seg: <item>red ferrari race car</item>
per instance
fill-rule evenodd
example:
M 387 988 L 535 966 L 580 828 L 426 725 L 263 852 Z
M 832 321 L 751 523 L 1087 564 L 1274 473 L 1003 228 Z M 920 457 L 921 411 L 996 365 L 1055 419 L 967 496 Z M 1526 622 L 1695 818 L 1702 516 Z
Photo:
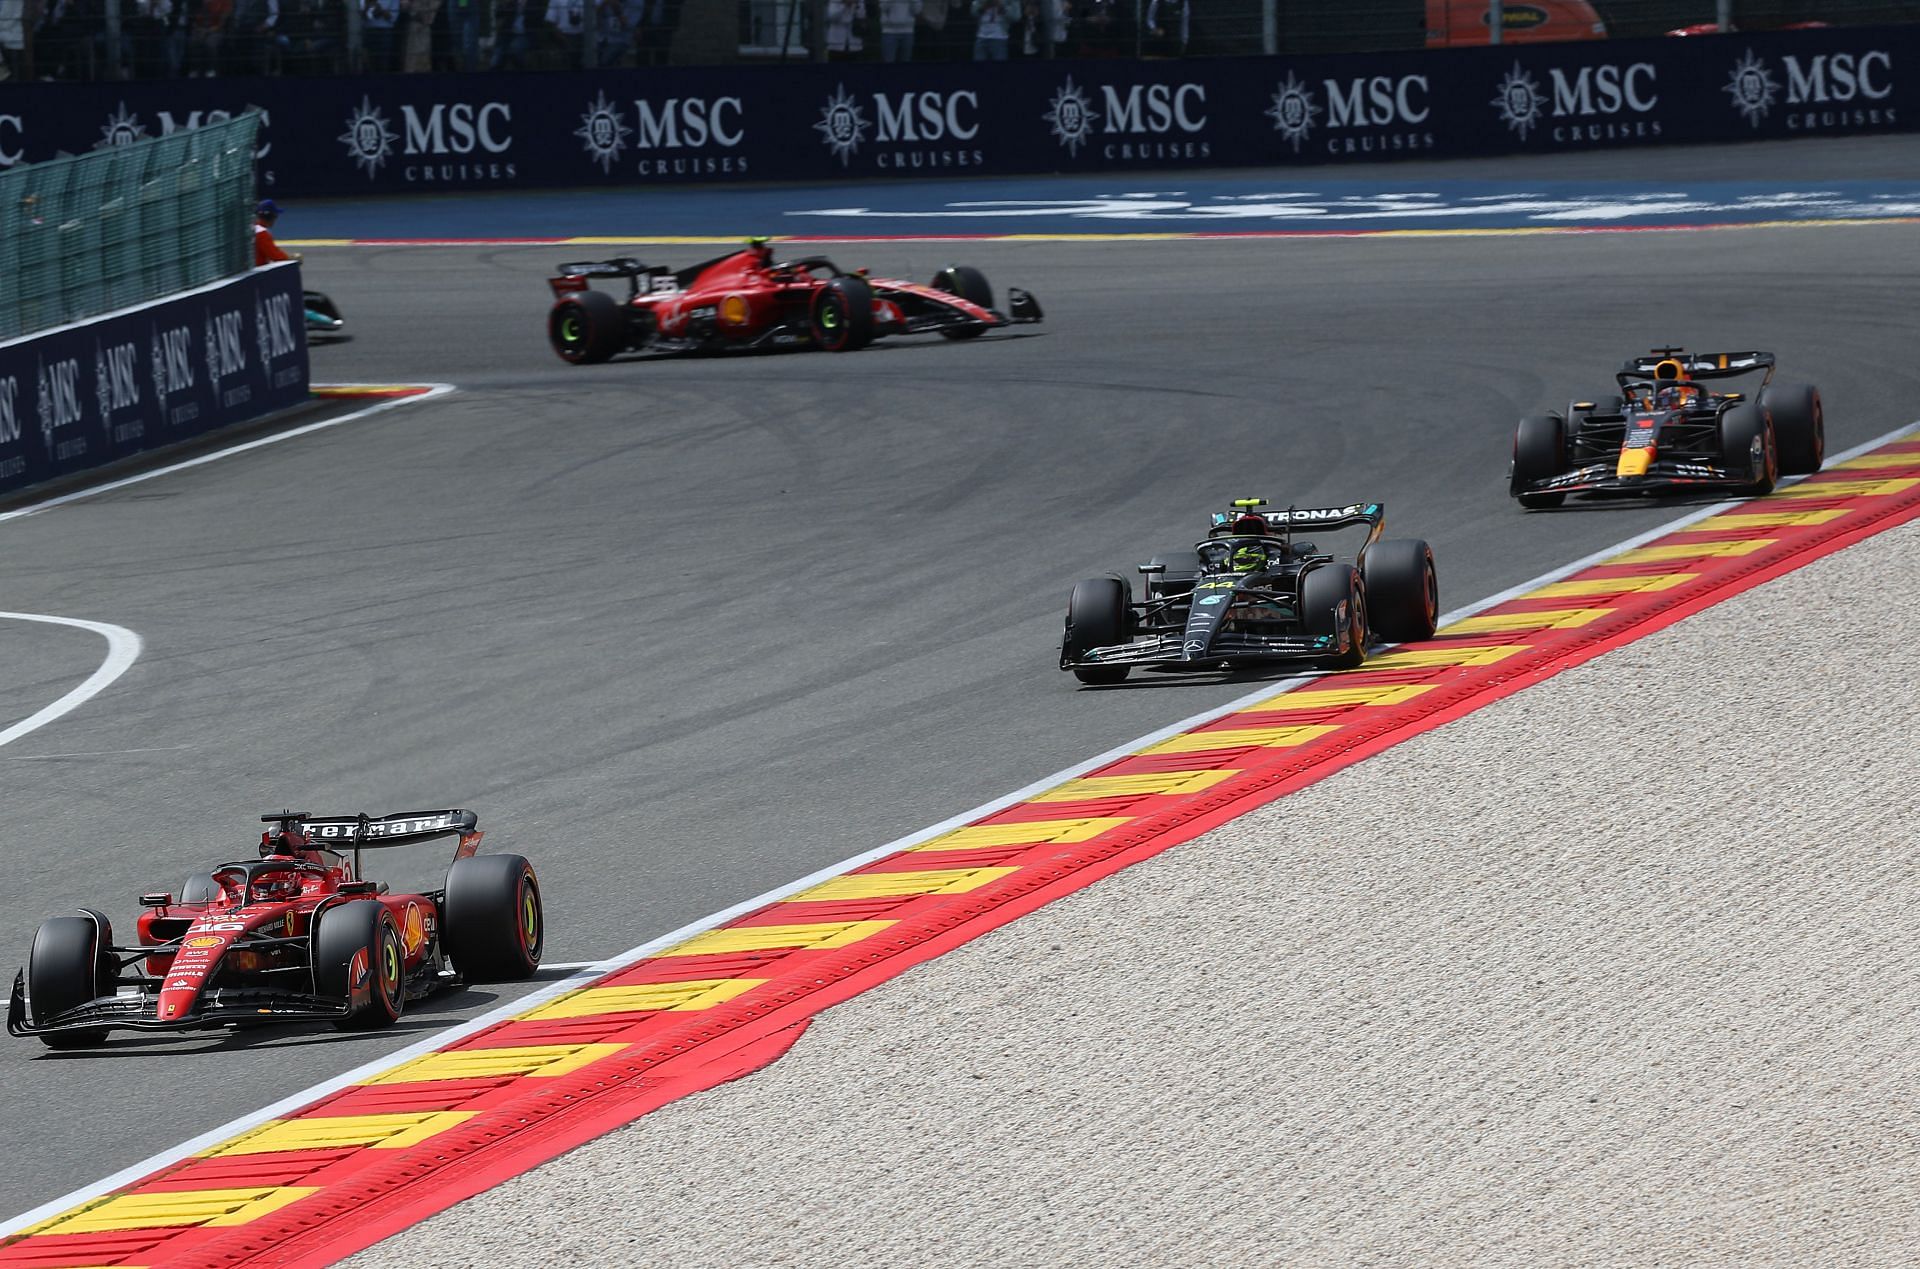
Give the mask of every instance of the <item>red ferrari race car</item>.
M 342 1028 L 378 1028 L 394 1023 L 408 1001 L 463 983 L 527 978 L 540 964 L 545 930 L 539 886 L 530 863 L 519 854 L 476 855 L 482 833 L 471 810 L 444 810 L 384 816 L 315 817 L 290 811 L 267 816 L 257 859 L 228 863 L 189 878 L 178 898 L 168 893 L 143 894 L 135 945 L 117 945 L 109 918 L 92 909 L 48 919 L 37 930 L 26 967 L 15 978 L 8 1011 L 8 1033 L 37 1036 L 50 1048 L 69 1049 L 99 1045 L 109 1030 L 185 1031 L 296 1020 L 327 1020 Z M 455 836 L 458 844 L 442 890 L 399 895 L 360 874 L 362 851 Z
M 625 351 L 680 352 L 812 347 L 838 352 L 853 351 L 884 335 L 936 332 L 950 339 L 970 339 L 1000 326 L 1041 321 L 1041 306 L 1029 292 L 1009 287 L 1007 314 L 995 309 L 992 287 L 978 269 L 950 265 L 926 285 L 847 272 L 820 255 L 778 262 L 765 240 L 751 240 L 744 249 L 677 271 L 629 258 L 562 264 L 548 283 L 556 298 L 548 320 L 549 341 L 560 358 L 576 365 L 603 362 Z M 589 287 L 589 279 L 625 279 L 629 285 L 625 299 Z

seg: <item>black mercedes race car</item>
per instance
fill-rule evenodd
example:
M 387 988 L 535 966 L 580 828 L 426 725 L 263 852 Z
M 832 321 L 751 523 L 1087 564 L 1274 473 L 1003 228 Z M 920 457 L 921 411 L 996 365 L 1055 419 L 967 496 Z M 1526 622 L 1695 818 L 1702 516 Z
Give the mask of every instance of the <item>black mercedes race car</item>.
M 1119 574 L 1082 580 L 1071 592 L 1059 665 L 1087 684 L 1118 684 L 1135 666 L 1174 671 L 1208 671 L 1261 662 L 1300 661 L 1332 668 L 1358 668 L 1373 641 L 1406 642 L 1431 637 L 1439 611 L 1433 551 L 1423 539 L 1381 540 L 1385 509 L 1378 503 L 1263 513 L 1264 498 L 1235 499 L 1231 512 L 1213 513 L 1210 535 L 1193 547 L 1167 551 L 1140 566 L 1146 595 L 1136 602 L 1128 579 Z M 1366 529 L 1350 565 L 1295 535 L 1297 531 L 1329 532 L 1351 527 Z
M 1713 486 L 1755 495 L 1769 493 L 1780 476 L 1816 473 L 1824 460 L 1824 418 L 1819 391 L 1811 384 L 1772 383 L 1776 357 L 1768 352 L 1689 354 L 1678 348 L 1661 348 L 1627 362 L 1617 374 L 1618 394 L 1570 404 L 1565 413 L 1523 417 L 1515 432 L 1509 491 L 1526 508 L 1558 507 L 1570 493 L 1598 496 L 1649 493 Z M 1756 394 L 1709 391 L 1700 381 L 1730 378 L 1763 372 Z

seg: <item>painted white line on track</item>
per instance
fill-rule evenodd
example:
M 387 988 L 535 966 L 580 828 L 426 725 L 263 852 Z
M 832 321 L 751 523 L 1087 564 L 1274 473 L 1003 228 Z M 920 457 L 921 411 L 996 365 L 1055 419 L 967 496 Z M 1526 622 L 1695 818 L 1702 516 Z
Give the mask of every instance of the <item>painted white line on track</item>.
M 456 390 L 451 384 L 429 384 L 425 393 L 388 399 L 346 414 L 297 427 L 149 471 L 79 490 L 0 514 L 0 523 L 35 514 L 243 453 L 363 419 L 401 405 L 434 399 Z M 368 385 L 328 385 L 351 387 Z
M 52 703 L 20 722 L 0 731 L 1 748 L 63 717 L 98 695 L 131 668 L 143 648 L 139 634 L 120 626 L 61 616 L 0 611 L 0 619 L 66 626 L 89 631 L 102 637 L 108 642 L 108 655 L 99 667 L 83 682 Z
M 734 905 L 603 960 L 469 1020 L 215 1128 L 0 1224 L 0 1237 L 6 1237 L 184 1159 L 335 1092 L 475 1034 L 503 1020 L 582 986 L 598 977 L 803 890 L 987 816 L 1091 770 L 1320 677 L 1310 673 L 1270 682 L 1231 702 L 1194 715 L 1036 781 L 1016 791 Z M 1442 616 L 1441 624 L 1455 622 L 1711 516 L 1740 499 L 1714 503 Z M 1828 463 L 1839 463 L 1890 442 L 1920 426 L 1917 420 L 1827 459 Z

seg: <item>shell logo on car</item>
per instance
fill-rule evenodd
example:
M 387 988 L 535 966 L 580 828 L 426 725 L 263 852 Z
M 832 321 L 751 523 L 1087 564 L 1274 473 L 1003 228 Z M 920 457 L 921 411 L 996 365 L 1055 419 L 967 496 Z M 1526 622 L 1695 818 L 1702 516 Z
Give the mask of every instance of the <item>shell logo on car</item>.
M 186 948 L 197 949 L 215 948 L 222 945 L 223 940 L 215 936 L 202 935 L 186 940 L 182 946 Z

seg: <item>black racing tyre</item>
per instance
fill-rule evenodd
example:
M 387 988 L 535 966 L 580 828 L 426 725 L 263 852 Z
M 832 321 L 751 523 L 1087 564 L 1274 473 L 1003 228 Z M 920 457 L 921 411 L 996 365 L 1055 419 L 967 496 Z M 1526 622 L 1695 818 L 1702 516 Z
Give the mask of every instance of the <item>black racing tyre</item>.
M 1347 651 L 1324 659 L 1321 664 L 1328 669 L 1356 669 L 1365 663 L 1368 625 L 1366 588 L 1360 572 L 1348 564 L 1327 564 L 1315 568 L 1307 573 L 1301 585 L 1300 602 L 1303 621 L 1309 634 L 1330 636 L 1338 633 L 1337 609 L 1343 602 L 1349 605 L 1351 629 L 1355 634 Z
M 606 361 L 624 349 L 626 342 L 625 315 L 619 302 L 607 292 L 587 290 L 575 294 L 555 305 L 549 315 L 549 337 L 556 354 L 571 364 L 594 364 Z
M 98 927 L 92 919 L 82 916 L 60 916 L 43 921 L 35 935 L 25 972 L 30 1022 L 39 1026 L 110 991 L 116 975 L 113 960 L 104 947 L 111 945 L 111 929 Z M 89 1028 L 41 1035 L 40 1039 L 47 1047 L 62 1050 L 94 1047 L 106 1040 L 106 1028 Z
M 1560 506 L 1565 500 L 1565 493 L 1524 492 L 1529 483 L 1560 474 L 1566 469 L 1565 423 L 1561 416 L 1550 414 L 1523 417 L 1516 428 L 1509 490 L 1524 507 L 1531 509 Z
M 1401 643 L 1429 639 L 1435 632 L 1439 610 L 1437 578 L 1432 550 L 1423 539 L 1383 540 L 1367 550 L 1363 571 L 1368 614 L 1374 632 L 1387 641 Z
M 544 915 L 537 878 L 528 860 L 516 854 L 477 855 L 455 861 L 448 872 L 442 916 L 442 945 L 466 982 L 504 981 L 529 978 L 539 967 L 544 943 Z
M 850 275 L 841 275 L 829 279 L 814 295 L 809 314 L 810 331 L 816 344 L 825 351 L 838 352 L 854 351 L 867 345 L 873 337 L 872 291 L 865 279 Z
M 405 1002 L 405 952 L 398 926 L 387 907 L 375 899 L 351 901 L 322 909 L 312 939 L 313 970 L 316 993 L 330 999 L 352 1003 L 356 989 L 364 986 L 367 999 L 334 1025 L 342 1029 L 376 1029 L 392 1025 L 402 1014 Z
M 1130 588 L 1122 578 L 1100 577 L 1082 580 L 1075 585 L 1070 595 L 1063 645 L 1068 656 L 1077 658 L 1090 649 L 1113 646 L 1125 642 L 1128 637 L 1130 608 Z M 1094 685 L 1116 684 L 1127 679 L 1131 666 L 1123 665 L 1075 667 L 1072 672 L 1081 682 Z
M 1777 441 L 1771 422 L 1757 403 L 1748 402 L 1737 405 L 1725 412 L 1721 421 L 1722 462 L 1726 469 L 1737 476 L 1747 476 L 1746 492 L 1759 497 L 1771 492 L 1778 478 L 1779 464 Z
M 1771 418 L 1777 447 L 1780 474 L 1803 475 L 1819 472 L 1824 462 L 1825 438 L 1823 405 L 1817 388 L 1809 383 L 1769 384 L 1761 393 L 1761 408 Z
M 972 267 L 955 265 L 944 269 L 931 280 L 931 287 L 957 295 L 980 308 L 992 309 L 994 301 L 992 288 L 982 272 Z M 944 330 L 940 333 L 949 339 L 970 339 L 984 333 L 985 327 L 975 326 Z

